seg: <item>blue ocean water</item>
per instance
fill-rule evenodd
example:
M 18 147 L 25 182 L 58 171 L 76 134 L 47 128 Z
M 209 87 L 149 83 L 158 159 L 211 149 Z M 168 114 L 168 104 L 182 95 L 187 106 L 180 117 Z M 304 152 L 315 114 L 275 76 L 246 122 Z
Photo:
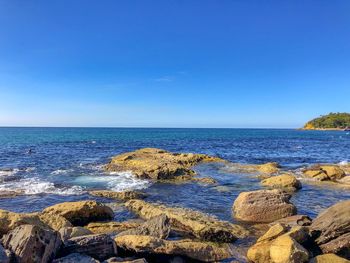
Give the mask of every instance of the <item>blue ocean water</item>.
M 194 183 L 177 184 L 157 183 L 137 179 L 129 172 L 114 174 L 106 174 L 101 168 L 113 155 L 146 147 L 155 147 L 178 152 L 187 152 L 204 153 L 217 156 L 236 163 L 263 163 L 271 161 L 280 163 L 284 169 L 297 172 L 298 168 L 317 163 L 336 163 L 350 161 L 350 133 L 339 131 L 305 131 L 282 129 L 182 129 L 130 128 L 0 128 L 0 191 L 11 190 L 24 191 L 25 195 L 12 198 L 0 198 L 0 208 L 15 211 L 39 211 L 45 207 L 60 202 L 93 198 L 86 193 L 90 189 L 109 189 L 119 191 L 129 189 L 141 189 L 149 194 L 148 200 L 194 208 L 217 216 L 226 220 L 233 220 L 231 216 L 231 207 L 239 192 L 261 188 L 259 180 L 250 174 L 242 174 L 230 171 L 221 164 L 203 164 L 195 168 L 201 176 L 211 176 L 219 182 L 219 186 L 211 186 Z M 321 210 L 339 201 L 350 197 L 350 190 L 339 189 L 304 183 L 303 189 L 295 194 L 292 199 L 300 213 L 307 214 L 313 217 Z

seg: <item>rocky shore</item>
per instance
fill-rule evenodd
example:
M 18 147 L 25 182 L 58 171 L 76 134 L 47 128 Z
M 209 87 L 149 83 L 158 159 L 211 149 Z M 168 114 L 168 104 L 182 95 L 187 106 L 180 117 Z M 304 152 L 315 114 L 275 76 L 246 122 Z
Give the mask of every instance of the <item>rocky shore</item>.
M 141 192 L 135 191 L 116 192 L 104 190 L 89 191 L 91 197 L 110 199 L 121 204 L 138 219 L 124 221 L 116 216 L 110 204 L 90 200 L 60 203 L 46 208 L 36 213 L 16 213 L 0 209 L 0 263 L 21 262 L 27 263 L 42 262 L 68 263 L 75 262 L 132 262 L 136 263 L 155 262 L 254 262 L 259 263 L 350 262 L 350 201 L 342 201 L 328 208 L 313 219 L 298 213 L 297 208 L 291 201 L 293 194 L 301 189 L 304 182 L 299 180 L 299 176 L 323 182 L 331 182 L 338 185 L 348 185 L 349 166 L 323 164 L 302 169 L 298 177 L 289 171 L 285 171 L 276 163 L 250 165 L 230 164 L 231 169 L 238 169 L 247 173 L 257 174 L 261 181 L 261 190 L 241 192 L 228 209 L 232 212 L 233 222 L 220 220 L 214 216 L 190 209 L 147 200 L 148 196 Z M 209 184 L 217 183 L 209 178 L 202 180 L 191 167 L 202 162 L 213 162 L 228 163 L 222 159 L 202 154 L 192 154 L 172 153 L 159 149 L 147 148 L 113 157 L 105 167 L 106 171 L 132 171 L 137 177 L 170 182 L 188 181 Z M 245 253 L 239 253 L 239 243 L 252 244 Z

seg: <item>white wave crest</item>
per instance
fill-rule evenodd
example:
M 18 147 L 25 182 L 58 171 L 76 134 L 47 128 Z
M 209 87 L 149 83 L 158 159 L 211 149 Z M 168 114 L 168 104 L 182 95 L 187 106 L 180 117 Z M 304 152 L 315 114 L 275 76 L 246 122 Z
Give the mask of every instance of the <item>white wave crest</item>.
M 99 175 L 93 176 L 95 175 L 80 176 L 76 178 L 74 182 L 79 185 L 85 185 L 89 186 L 98 185 L 114 191 L 138 190 L 146 188 L 150 186 L 151 182 L 147 180 L 137 178 L 131 173 L 133 172 L 113 172 L 108 175 Z
M 74 171 L 71 169 L 58 169 L 54 171 L 49 174 L 54 175 L 64 174 Z
M 80 186 L 65 187 L 59 188 L 55 187 L 54 183 L 45 181 L 41 179 L 37 178 L 25 178 L 18 181 L 13 181 L 0 184 L 0 191 L 11 190 L 21 192 L 28 195 L 46 193 L 62 195 L 78 195 L 83 193 L 83 188 Z
M 338 165 L 343 166 L 345 166 L 349 164 L 350 163 L 346 160 L 344 160 L 340 162 L 339 161 Z

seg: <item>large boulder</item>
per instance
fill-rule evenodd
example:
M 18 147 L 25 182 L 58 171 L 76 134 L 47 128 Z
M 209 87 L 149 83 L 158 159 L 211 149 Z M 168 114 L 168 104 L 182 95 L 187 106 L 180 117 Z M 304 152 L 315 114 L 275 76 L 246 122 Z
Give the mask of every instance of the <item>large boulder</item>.
M 344 258 L 342 258 L 334 254 L 322 254 L 324 255 L 319 255 L 311 259 L 309 263 L 350 263 L 350 261 Z
M 124 236 L 117 236 L 115 239 L 117 247 L 134 253 L 160 254 L 171 255 L 176 255 L 185 256 L 189 258 L 201 261 L 207 262 L 220 261 L 225 259 L 231 257 L 231 255 L 229 247 L 225 245 L 219 247 L 211 243 L 196 242 L 189 240 L 183 240 L 169 241 L 150 236 L 126 235 Z
M 95 191 L 90 191 L 89 194 L 95 196 L 109 198 L 113 199 L 122 200 L 141 199 L 145 198 L 146 196 L 145 194 L 137 191 L 126 191 L 118 192 L 107 190 L 93 190 Z
M 67 256 L 60 258 L 54 260 L 53 263 L 98 263 L 101 262 L 87 255 L 76 253 L 72 253 Z
M 76 237 L 70 239 L 64 242 L 64 246 L 62 249 L 61 254 L 66 255 L 72 253 L 76 253 L 85 254 L 100 260 L 108 259 L 116 254 L 116 250 L 114 241 L 109 235 L 105 234 L 91 234 L 93 235 L 88 235 Z
M 57 231 L 65 227 L 72 227 L 72 224 L 65 218 L 64 217 L 57 214 L 53 214 L 42 213 L 38 214 L 39 218 L 42 222 L 46 224 L 53 229 Z
M 90 223 L 85 227 L 93 233 L 98 234 L 107 234 L 105 233 L 112 234 L 116 234 L 126 230 L 131 229 L 138 227 L 142 223 L 134 221 L 130 221 L 118 222 L 113 221 L 111 222 L 96 222 Z
M 109 164 L 104 167 L 108 171 L 132 171 L 137 177 L 153 179 L 172 179 L 177 176 L 186 175 L 193 175 L 196 173 L 190 168 L 193 166 L 201 162 L 214 162 L 223 161 L 221 158 L 213 157 L 204 154 L 182 153 L 172 153 L 164 150 L 153 148 L 145 148 L 132 152 L 126 153 L 113 157 Z
M 43 210 L 43 213 L 54 215 L 60 215 L 65 218 L 69 221 L 74 225 L 84 225 L 92 221 L 104 220 L 108 220 L 113 218 L 114 214 L 111 208 L 107 206 L 92 200 L 84 201 L 70 202 L 60 203 L 49 207 Z
M 186 232 L 202 240 L 218 242 L 232 242 L 238 238 L 246 237 L 249 233 L 242 227 L 225 221 L 221 221 L 214 217 L 193 210 L 174 207 L 168 207 L 163 205 L 148 203 L 142 200 L 130 200 L 125 204 L 127 208 L 133 211 L 145 219 L 150 219 L 157 216 L 165 215 L 169 218 L 172 228 Z
M 57 252 L 61 245 L 61 239 L 59 234 L 55 231 L 44 229 L 34 225 L 21 225 L 8 233 L 2 238 L 2 242 L 5 248 L 6 248 L 13 252 L 17 262 L 27 263 L 46 262 L 50 262 L 55 256 Z
M 170 231 L 170 223 L 169 218 L 165 215 L 161 215 L 156 217 L 155 217 L 147 221 L 138 227 L 128 230 L 122 232 L 117 236 L 126 235 L 147 235 L 157 237 L 162 239 L 166 239 L 169 235 Z
M 291 191 L 295 191 L 301 188 L 301 184 L 299 180 L 294 176 L 289 174 L 284 174 L 282 175 L 274 176 L 263 180 L 261 183 L 263 186 L 271 188 L 280 188 Z
M 346 174 L 344 170 L 339 166 L 335 165 L 317 165 L 306 169 L 303 171 L 304 175 L 315 179 L 320 181 L 324 181 L 329 180 L 336 181 L 342 179 Z
M 282 235 L 274 240 L 271 245 L 270 248 L 270 257 L 273 263 L 299 263 L 308 262 L 309 256 L 309 255 L 308 251 L 291 237 L 287 235 Z
M 283 191 L 276 189 L 272 190 L 262 190 L 247 192 L 243 192 L 239 194 L 233 205 L 233 212 L 235 217 L 240 220 L 244 221 L 264 223 L 269 223 L 282 218 L 294 215 L 296 214 L 296 208 L 293 204 L 289 202 L 291 196 Z

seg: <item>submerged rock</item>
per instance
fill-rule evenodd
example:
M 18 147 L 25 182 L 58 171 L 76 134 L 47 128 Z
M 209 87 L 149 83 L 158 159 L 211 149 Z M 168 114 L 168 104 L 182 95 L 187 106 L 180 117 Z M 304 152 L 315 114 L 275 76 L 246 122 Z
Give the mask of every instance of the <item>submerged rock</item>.
M 112 257 L 116 255 L 116 251 L 115 244 L 113 240 L 109 235 L 103 234 L 95 234 L 91 235 L 88 235 L 76 237 L 70 239 L 65 242 L 61 252 L 63 255 L 73 253 L 85 254 L 100 260 L 103 260 Z
M 53 263 L 98 263 L 101 262 L 89 256 L 82 254 L 76 253 L 72 253 L 67 256 L 60 258 L 54 260 Z
M 301 188 L 302 187 L 300 182 L 295 176 L 288 174 L 284 174 L 282 175 L 274 176 L 263 180 L 261 183 L 264 186 L 272 188 L 281 188 L 286 190 L 295 191 Z
M 227 164 L 224 170 L 227 170 L 232 172 L 251 173 L 260 173 L 260 177 L 264 177 L 267 178 L 272 175 L 277 173 L 280 171 L 280 167 L 278 163 L 274 162 L 267 162 L 269 163 L 261 164 L 247 164 L 233 163 Z
M 242 227 L 225 221 L 221 221 L 211 216 L 192 210 L 181 208 L 171 207 L 167 207 L 163 205 L 148 203 L 142 200 L 131 200 L 126 203 L 126 207 L 130 209 L 145 219 L 149 219 L 161 215 L 165 215 L 169 218 L 172 228 L 177 229 L 190 234 L 202 240 L 218 242 L 232 242 L 238 238 L 246 237 L 249 232 Z
M 61 203 L 51 206 L 43 210 L 43 213 L 52 214 L 54 215 L 57 214 L 62 216 L 68 220 L 74 225 L 84 225 L 92 221 L 104 220 L 113 219 L 114 214 L 111 208 L 95 201 L 88 200 L 88 201 L 69 202 Z
M 183 240 L 169 241 L 150 236 L 128 235 L 123 236 L 117 236 L 115 240 L 117 247 L 135 253 L 159 254 L 172 255 L 178 255 L 185 256 L 189 258 L 206 262 L 210 262 L 223 260 L 231 257 L 230 250 L 227 245 L 223 245 L 220 247 L 210 243 L 197 242 L 189 240 Z
M 145 198 L 146 196 L 145 194 L 137 191 L 126 191 L 118 192 L 106 190 L 97 190 L 93 191 L 90 191 L 89 194 L 95 196 L 109 198 L 122 200 L 141 199 Z
M 162 239 L 166 239 L 169 235 L 170 231 L 170 223 L 169 218 L 165 215 L 159 215 L 161 216 L 154 217 L 141 225 L 135 228 L 131 229 L 121 232 L 118 236 L 125 235 L 147 235 L 157 237 Z
M 104 167 L 108 171 L 132 171 L 137 177 L 153 179 L 173 179 L 177 176 L 186 175 L 193 175 L 196 173 L 190 168 L 193 166 L 201 162 L 216 162 L 223 161 L 221 158 L 213 157 L 204 154 L 182 153 L 172 153 L 164 150 L 153 148 L 145 148 L 132 152 L 126 153 L 113 157 L 109 164 Z
M 61 239 L 59 234 L 55 231 L 44 229 L 34 225 L 21 225 L 8 233 L 1 240 L 5 248 L 11 250 L 14 254 L 16 261 L 26 263 L 46 262 L 50 262 L 55 256 L 61 244 Z
M 244 221 L 265 223 L 269 223 L 285 217 L 291 216 L 296 214 L 296 207 L 291 203 L 289 201 L 291 197 L 290 195 L 280 190 L 274 189 L 276 190 L 262 190 L 247 192 L 243 192 L 239 194 L 233 205 L 233 212 L 235 217 L 240 220 Z
M 99 222 L 89 223 L 86 227 L 87 229 L 96 234 L 106 234 L 104 233 L 116 234 L 120 232 L 138 227 L 142 223 L 134 221 L 114 222 Z

